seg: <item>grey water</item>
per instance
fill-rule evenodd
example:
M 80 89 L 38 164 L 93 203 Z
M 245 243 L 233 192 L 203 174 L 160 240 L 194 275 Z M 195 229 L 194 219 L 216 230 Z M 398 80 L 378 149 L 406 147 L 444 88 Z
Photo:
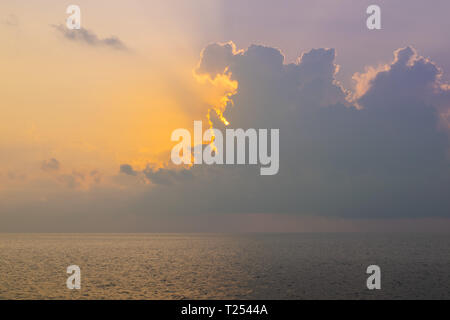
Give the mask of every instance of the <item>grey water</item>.
M 450 299 L 450 234 L 442 234 L 320 233 L 302 234 L 0 234 L 0 299 Z M 66 268 L 70 265 L 78 265 L 81 270 L 81 290 L 69 290 L 66 286 Z M 366 270 L 369 265 L 378 265 L 381 269 L 381 290 L 368 290 L 366 286 L 367 277 Z

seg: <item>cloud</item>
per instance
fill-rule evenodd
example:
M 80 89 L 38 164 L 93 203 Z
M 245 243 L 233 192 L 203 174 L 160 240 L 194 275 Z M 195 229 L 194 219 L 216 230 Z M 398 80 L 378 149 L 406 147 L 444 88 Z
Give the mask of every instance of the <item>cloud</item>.
M 128 164 L 122 164 L 120 167 L 120 172 L 129 176 L 143 176 L 145 181 L 150 183 L 154 185 L 164 185 L 166 186 L 189 181 L 193 178 L 192 172 L 185 168 L 179 168 L 171 166 L 167 164 L 163 167 L 157 167 L 149 163 L 144 170 L 138 171 L 134 170 L 132 166 Z
M 409 47 L 397 50 L 391 63 L 381 68 L 372 68 L 369 75 L 361 74 L 354 79 L 364 81 L 355 86 L 361 90 L 358 95 L 353 95 L 336 81 L 335 76 L 338 70 L 333 49 L 315 49 L 303 54 L 296 63 L 284 64 L 284 57 L 278 49 L 254 45 L 243 51 L 236 50 L 233 44 L 211 44 L 203 52 L 197 71 L 212 78 L 225 73 L 238 83 L 238 92 L 231 97 L 234 105 L 228 104 L 224 114 L 234 128 L 280 128 L 280 173 L 274 176 L 260 177 L 255 166 L 195 166 L 191 168 L 192 180 L 178 180 L 173 172 L 163 171 L 163 176 L 172 182 L 170 191 L 165 188 L 152 188 L 140 202 L 142 208 L 151 205 L 154 210 L 172 214 L 267 213 L 305 214 L 359 218 L 450 216 L 450 191 L 449 140 L 448 131 L 440 129 L 441 114 L 448 113 L 450 103 L 449 88 L 441 80 L 441 72 L 433 62 L 418 55 L 414 49 Z M 213 126 L 223 129 L 223 123 L 212 115 Z
M 131 165 L 127 164 L 123 164 L 121 165 L 120 166 L 120 173 L 124 173 L 124 174 L 133 176 L 137 175 L 137 173 L 133 168 Z
M 378 72 L 365 74 L 369 81 L 366 81 L 366 87 L 360 91 L 358 102 L 366 105 L 366 108 L 378 104 L 386 104 L 386 99 L 388 99 L 388 103 L 395 103 L 398 101 L 412 101 L 433 102 L 433 99 L 443 94 L 448 94 L 448 89 L 442 88 L 440 81 L 442 71 L 431 61 L 418 55 L 415 49 L 411 47 L 399 49 L 394 52 L 394 60 L 390 65 L 386 65 Z M 358 74 L 355 78 L 357 82 L 362 75 Z
M 92 170 L 89 174 L 89 176 L 93 179 L 94 183 L 99 184 L 101 182 L 102 178 L 102 174 L 97 170 Z
M 190 170 L 182 168 L 183 169 L 159 168 L 154 168 L 151 166 L 147 166 L 143 172 L 146 178 L 151 182 L 158 185 L 171 185 L 175 183 L 182 183 L 189 182 L 193 177 L 192 173 Z
M 396 50 L 392 61 L 384 65 L 370 67 L 354 76 L 356 90 L 352 93 L 336 81 L 337 66 L 335 61 L 336 51 L 329 48 L 314 49 L 301 55 L 295 63 L 286 64 L 282 53 L 276 48 L 256 45 L 238 51 L 232 43 L 211 45 L 205 48 L 196 70 L 204 78 L 219 79 L 225 75 L 238 84 L 225 107 L 224 115 L 230 122 L 230 128 L 280 128 L 280 171 L 275 176 L 260 176 L 260 165 L 195 165 L 189 168 L 153 165 L 138 169 L 129 164 L 121 164 L 119 176 L 105 177 L 106 182 L 100 185 L 94 183 L 101 175 L 95 170 L 60 172 L 51 176 L 56 182 L 43 191 L 41 180 L 35 189 L 48 199 L 44 204 L 27 197 L 16 197 L 8 202 L 0 201 L 3 229 L 18 225 L 15 230 L 20 230 L 25 220 L 31 230 L 37 225 L 67 230 L 170 231 L 202 230 L 234 231 L 246 224 L 245 230 L 285 230 L 296 223 L 308 231 L 311 225 L 309 219 L 330 221 L 333 229 L 337 221 L 348 221 L 352 226 L 361 223 L 369 225 L 383 221 L 382 231 L 389 222 L 400 225 L 404 218 L 421 227 L 421 221 L 444 221 L 450 217 L 450 198 L 449 127 L 442 124 L 443 115 L 450 113 L 450 86 L 442 81 L 442 72 L 432 61 L 421 56 L 411 47 Z M 223 123 L 211 112 L 211 120 L 216 128 L 224 128 Z M 34 211 L 33 220 L 24 219 L 31 207 Z M 103 221 L 97 225 L 90 221 Z M 68 192 L 62 185 L 72 189 Z
M 396 106 L 413 105 L 418 103 L 427 104 L 437 112 L 444 122 L 450 109 L 450 87 L 441 81 L 444 72 L 430 60 L 419 55 L 414 48 L 410 47 L 405 48 L 399 49 L 394 52 L 394 60 L 391 64 L 382 66 L 378 68 L 378 72 L 373 72 L 374 68 L 362 74 L 356 74 L 354 78 L 358 85 L 360 83 L 356 102 L 362 105 L 366 108 L 375 108 L 380 105 L 391 108 L 396 108 Z
M 65 174 L 58 177 L 58 181 L 60 182 L 67 187 L 71 189 L 77 188 L 80 187 L 80 176 Z
M 42 170 L 47 173 L 53 173 L 50 178 L 54 181 L 70 189 L 78 189 L 89 190 L 92 186 L 100 184 L 102 180 L 102 175 L 100 171 L 96 169 L 92 170 L 82 170 L 73 169 L 69 171 L 65 170 L 61 170 L 61 162 L 54 158 L 52 158 L 42 162 L 41 167 Z
M 197 69 L 197 74 L 210 74 L 214 79 L 217 75 L 225 73 L 231 64 L 234 56 L 237 52 L 235 45 L 231 42 L 222 44 L 218 43 L 213 43 L 209 45 L 202 51 L 200 63 Z
M 51 158 L 51 159 L 43 161 L 42 166 L 41 164 L 41 169 L 46 172 L 58 171 L 60 168 L 60 162 L 56 159 L 55 158 Z
M 102 179 L 102 174 L 97 170 L 85 171 L 81 170 L 73 170 L 69 173 L 63 173 L 57 176 L 56 179 L 61 184 L 70 189 L 89 190 L 94 186 L 100 184 Z
M 113 36 L 106 38 L 101 38 L 94 33 L 94 32 L 87 29 L 83 28 L 76 30 L 70 30 L 61 24 L 59 25 L 52 25 L 65 39 L 87 45 L 95 47 L 107 47 L 115 50 L 124 51 L 129 51 L 128 47 L 117 37 Z
M 18 27 L 19 25 L 19 18 L 14 14 L 9 14 L 9 15 L 1 19 L 0 20 L 0 24 L 10 27 Z

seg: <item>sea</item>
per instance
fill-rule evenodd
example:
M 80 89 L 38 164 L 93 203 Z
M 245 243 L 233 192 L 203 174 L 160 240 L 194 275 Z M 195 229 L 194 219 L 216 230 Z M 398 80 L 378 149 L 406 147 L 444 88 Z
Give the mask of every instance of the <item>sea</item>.
M 338 299 L 450 299 L 450 234 L 428 234 L 400 233 L 394 234 L 372 233 L 226 234 L 4 234 L 0 235 L 0 299 L 169 299 L 281 299 L 285 300 Z M 369 290 L 367 286 L 367 268 L 372 265 L 379 266 L 381 288 Z M 68 278 L 67 267 L 75 264 L 80 270 L 80 289 L 69 289 L 66 284 Z

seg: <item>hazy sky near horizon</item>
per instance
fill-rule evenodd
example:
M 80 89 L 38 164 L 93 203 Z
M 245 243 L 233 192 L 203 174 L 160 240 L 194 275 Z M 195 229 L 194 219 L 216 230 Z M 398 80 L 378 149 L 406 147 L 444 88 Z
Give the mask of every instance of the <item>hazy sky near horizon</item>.
M 450 42 L 448 38 L 450 1 L 376 1 L 381 8 L 382 30 L 367 30 L 365 9 L 374 1 L 290 0 L 280 1 L 266 0 L 82 1 L 7 1 L 0 2 L 0 232 L 37 231 L 127 231 L 278 231 L 450 230 L 450 164 L 449 160 L 450 74 Z M 222 104 L 224 100 L 231 99 L 224 112 L 232 127 L 255 128 L 279 128 L 281 133 L 280 173 L 272 177 L 260 177 L 256 167 L 193 167 L 184 175 L 170 163 L 171 133 L 176 128 L 192 129 L 194 119 L 207 122 L 207 111 Z M 71 4 L 80 5 L 82 30 L 77 33 L 65 29 L 66 7 Z M 120 171 L 121 165 L 131 169 Z

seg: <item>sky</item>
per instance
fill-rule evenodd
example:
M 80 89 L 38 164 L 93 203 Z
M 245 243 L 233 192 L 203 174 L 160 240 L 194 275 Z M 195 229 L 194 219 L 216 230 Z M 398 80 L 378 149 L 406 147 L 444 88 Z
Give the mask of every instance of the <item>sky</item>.
M 0 232 L 229 232 L 450 231 L 450 75 L 449 1 L 376 1 L 381 9 L 382 30 L 368 30 L 366 9 L 373 1 L 292 0 L 274 1 L 267 0 L 81 1 L 71 2 L 51 0 L 32 1 L 6 1 L 0 2 Z M 201 120 L 206 124 L 209 116 L 214 128 L 226 129 L 213 110 L 219 110 L 230 123 L 229 128 L 278 128 L 280 132 L 280 170 L 276 176 L 259 176 L 259 166 L 198 165 L 187 167 L 176 166 L 170 161 L 171 133 L 179 127 L 193 131 L 193 121 Z M 77 4 L 81 10 L 81 30 L 68 30 L 65 24 L 67 5 Z

